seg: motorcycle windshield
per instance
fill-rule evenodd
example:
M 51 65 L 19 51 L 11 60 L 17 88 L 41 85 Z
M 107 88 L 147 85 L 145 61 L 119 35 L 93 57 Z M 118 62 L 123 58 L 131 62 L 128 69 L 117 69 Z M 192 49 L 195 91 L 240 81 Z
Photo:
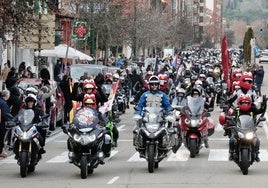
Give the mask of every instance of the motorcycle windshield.
M 191 116 L 195 117 L 199 116 L 203 113 L 204 109 L 204 100 L 201 96 L 196 98 L 194 98 L 190 96 L 187 97 L 188 109 L 187 107 L 188 111 L 188 115 Z
M 96 110 L 89 108 L 81 108 L 81 109 L 77 111 L 74 117 L 74 125 L 79 131 L 84 132 L 88 132 L 95 128 L 98 123 L 99 119 L 98 120 L 98 115 L 96 111 Z
M 163 120 L 162 115 L 162 108 L 158 107 L 146 107 L 145 109 L 145 113 L 144 120 L 149 124 L 157 124 Z
M 207 77 L 206 81 L 210 84 L 214 84 L 213 79 L 213 77 Z
M 103 87 L 102 85 L 104 93 L 108 95 L 109 95 L 112 89 L 112 86 L 114 85 L 110 84 L 103 84 Z
M 254 122 L 253 118 L 249 115 L 240 115 L 238 120 L 237 123 L 237 127 L 242 130 L 250 129 L 254 128 Z
M 32 127 L 32 121 L 34 117 L 34 111 L 31 109 L 22 109 L 21 111 L 20 109 L 18 116 L 18 120 L 20 123 L 20 128 L 23 130 L 21 131 L 26 131 L 30 128 Z

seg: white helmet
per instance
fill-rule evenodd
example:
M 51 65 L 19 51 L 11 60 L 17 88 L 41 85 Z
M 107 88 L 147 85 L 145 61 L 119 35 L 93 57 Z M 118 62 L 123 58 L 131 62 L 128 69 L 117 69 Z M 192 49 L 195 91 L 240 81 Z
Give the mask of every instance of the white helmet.
M 26 95 L 31 94 L 37 95 L 38 94 L 38 90 L 37 89 L 33 87 L 30 87 L 26 89 Z
M 36 95 L 35 95 L 31 93 L 30 94 L 29 93 L 25 99 L 25 103 L 26 102 L 34 100 L 35 103 L 37 100 L 37 99 Z

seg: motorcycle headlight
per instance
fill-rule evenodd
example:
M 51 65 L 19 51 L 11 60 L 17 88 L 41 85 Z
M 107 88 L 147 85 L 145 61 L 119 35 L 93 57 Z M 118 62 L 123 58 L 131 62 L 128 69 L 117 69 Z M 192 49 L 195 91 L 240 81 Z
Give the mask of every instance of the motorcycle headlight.
M 149 132 L 156 132 L 158 130 L 159 126 L 158 124 L 148 124 L 146 127 Z
M 190 126 L 193 127 L 197 127 L 200 123 L 200 119 L 196 120 L 198 119 L 193 119 L 195 120 L 190 120 Z M 201 121 L 202 121 L 202 120 L 201 119 Z
M 190 120 L 186 118 L 185 120 L 185 124 L 189 125 L 190 124 Z
M 32 127 L 31 129 L 26 132 L 23 132 L 19 127 L 15 129 L 15 135 L 21 140 L 28 140 L 34 136 L 36 133 L 37 135 L 37 131 L 36 128 Z
M 85 135 L 81 135 L 75 134 L 73 138 L 74 138 L 75 141 L 80 143 L 82 145 L 86 145 L 90 143 L 95 141 L 96 139 L 96 135 L 89 135 L 91 136 Z
M 242 132 L 238 132 L 238 137 L 242 139 L 246 137 L 245 136 Z
M 252 132 L 248 132 L 247 134 L 246 132 L 245 138 L 249 140 L 253 139 L 254 137 L 254 133 Z

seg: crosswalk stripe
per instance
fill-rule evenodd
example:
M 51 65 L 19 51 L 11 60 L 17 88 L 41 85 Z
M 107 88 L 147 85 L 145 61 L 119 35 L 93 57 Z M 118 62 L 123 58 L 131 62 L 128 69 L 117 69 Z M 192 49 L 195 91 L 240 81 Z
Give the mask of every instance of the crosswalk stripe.
M 185 149 L 181 149 L 183 150 L 179 150 L 175 153 L 172 152 L 168 158 L 167 161 L 187 161 L 189 158 L 189 151 Z
M 209 151 L 208 158 L 208 162 L 219 162 L 228 161 L 228 158 L 229 154 L 228 149 L 210 149 Z M 190 158 L 190 152 L 185 148 L 180 148 L 175 154 L 171 151 L 166 159 L 167 162 L 187 162 Z M 68 151 L 64 151 L 58 155 L 44 162 L 47 163 L 65 163 L 69 161 L 68 155 Z M 145 158 L 140 158 L 139 152 L 135 152 L 127 161 L 128 162 L 146 162 Z M 12 155 L 6 158 L 7 159 L 0 160 L 0 165 L 7 164 L 16 164 L 17 160 L 14 159 L 14 155 Z M 265 149 L 261 149 L 260 152 L 259 156 L 261 160 L 261 162 L 268 162 L 268 151 Z M 109 161 L 110 160 L 118 154 L 120 152 L 117 150 L 112 150 L 111 153 L 110 157 L 106 158 L 105 157 L 105 161 Z M 198 160 L 198 155 L 196 157 Z
M 69 161 L 68 152 L 69 151 L 66 151 L 57 156 L 52 158 L 53 159 L 51 159 L 45 162 L 48 163 L 64 163 L 68 161 Z
M 132 157 L 128 159 L 128 162 L 144 162 L 147 161 L 143 158 L 138 157 L 140 156 L 138 152 L 137 152 L 133 155 L 132 156 Z

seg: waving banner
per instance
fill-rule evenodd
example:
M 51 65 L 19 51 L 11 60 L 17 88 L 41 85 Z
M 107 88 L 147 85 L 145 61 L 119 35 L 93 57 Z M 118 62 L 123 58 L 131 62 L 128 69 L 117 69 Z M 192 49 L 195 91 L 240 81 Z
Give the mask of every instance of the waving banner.
M 119 85 L 119 80 L 113 85 L 115 86 L 113 86 L 108 98 L 108 101 L 104 103 L 104 105 L 99 108 L 99 111 L 103 114 L 104 114 L 109 111 L 111 111 L 113 103 L 113 101 L 115 97 L 115 95 Z
M 224 75 L 224 79 L 227 84 L 228 89 L 230 89 L 230 82 L 229 71 L 230 65 L 229 54 L 228 50 L 227 39 L 225 35 L 222 41 L 221 49 L 222 55 L 222 66 Z

